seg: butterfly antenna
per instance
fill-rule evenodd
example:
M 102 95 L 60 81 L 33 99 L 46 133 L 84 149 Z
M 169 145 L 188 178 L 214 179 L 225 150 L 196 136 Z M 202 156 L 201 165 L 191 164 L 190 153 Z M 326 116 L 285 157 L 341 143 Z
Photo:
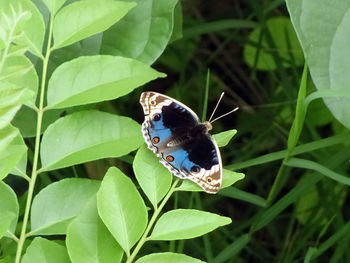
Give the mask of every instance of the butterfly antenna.
M 218 101 L 210 117 L 208 121 L 209 122 L 211 123 L 211 120 L 216 111 L 217 108 L 224 95 L 224 92 L 222 92 Z
M 236 107 L 236 108 L 218 117 L 211 121 L 209 122 L 212 123 L 219 119 L 232 113 L 233 112 L 237 111 L 239 108 L 240 107 Z

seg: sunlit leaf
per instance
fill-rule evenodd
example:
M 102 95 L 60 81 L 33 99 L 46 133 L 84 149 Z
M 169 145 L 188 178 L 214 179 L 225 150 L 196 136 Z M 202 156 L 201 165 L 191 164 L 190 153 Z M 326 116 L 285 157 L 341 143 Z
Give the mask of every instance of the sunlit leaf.
M 168 170 L 164 166 L 159 164 L 159 160 L 145 145 L 139 149 L 136 155 L 133 163 L 133 167 L 135 175 L 142 189 L 149 199 L 154 206 L 163 198 L 168 191 L 172 180 L 172 176 Z
M 0 212 L 1 210 L 0 217 L 1 217 L 0 224 L 0 237 L 1 237 L 8 231 L 12 232 L 14 234 L 15 229 L 19 212 L 19 207 L 17 199 L 15 192 L 11 189 L 11 187 L 4 183 L 5 182 L 0 181 Z
M 32 263 L 36 262 L 45 263 L 65 263 L 70 262 L 66 248 L 63 246 L 58 244 L 54 241 L 50 241 L 46 239 L 40 237 L 36 237 L 29 246 L 26 251 L 21 262 L 24 263 Z
M 81 178 L 68 178 L 51 184 L 40 191 L 34 198 L 31 211 L 31 234 L 42 235 L 66 234 L 66 230 L 69 223 L 83 208 L 91 197 L 96 193 L 100 185 L 100 182 Z
M 91 0 L 89 1 L 77 1 L 62 8 L 55 17 L 53 30 L 54 44 L 55 49 L 63 47 L 105 30 L 122 18 L 129 10 L 135 6 L 135 2 L 128 3 L 120 1 L 104 1 L 102 5 L 100 0 Z
M 117 168 L 113 167 L 108 170 L 102 182 L 101 187 L 97 195 L 97 203 L 99 215 L 108 229 L 127 254 L 131 248 L 141 236 L 146 227 L 147 221 L 147 212 L 145 204 L 132 181 Z
M 155 253 L 147 255 L 137 260 L 136 263 L 165 263 L 163 262 L 170 263 L 203 263 L 205 262 L 182 254 L 166 252 L 164 253 Z
M 197 210 L 189 209 L 175 209 L 177 210 L 172 210 L 162 215 L 157 222 L 149 239 L 154 240 L 174 240 L 187 239 L 197 237 L 205 234 L 212 231 L 217 228 L 231 223 L 231 219 L 227 217 L 220 216 L 216 214 L 211 213 Z
M 174 23 L 174 10 L 178 0 L 156 1 L 158 0 L 137 0 L 138 5 L 133 9 L 119 22 L 104 33 L 102 45 L 102 53 L 107 54 L 117 55 L 134 58 L 147 64 L 151 64 L 161 55 L 169 41 L 173 31 Z
M 49 82 L 48 91 L 48 108 L 61 108 L 114 99 L 127 94 L 136 88 L 150 81 L 159 77 L 164 77 L 165 75 L 136 60 L 121 57 L 105 56 L 96 56 L 80 57 L 71 61 L 64 63 L 55 70 Z
M 237 132 L 237 130 L 233 129 L 234 130 L 229 130 L 222 132 L 219 133 L 214 135 L 213 136 L 218 146 L 218 147 L 222 147 L 226 146 Z
M 83 210 L 78 215 L 68 226 L 66 242 L 68 251 L 72 262 L 78 263 L 93 262 L 99 263 L 112 262 L 120 262 L 123 255 L 123 251 L 101 220 L 98 215 L 96 199 L 94 195 L 87 203 Z
M 118 116 L 108 113 L 91 110 L 74 113 L 65 117 L 59 119 L 48 127 L 43 136 L 41 147 L 41 159 L 43 167 L 42 170 L 51 170 L 65 167 L 93 160 L 110 157 L 120 157 L 138 148 L 143 142 L 140 130 L 140 125 L 130 118 Z

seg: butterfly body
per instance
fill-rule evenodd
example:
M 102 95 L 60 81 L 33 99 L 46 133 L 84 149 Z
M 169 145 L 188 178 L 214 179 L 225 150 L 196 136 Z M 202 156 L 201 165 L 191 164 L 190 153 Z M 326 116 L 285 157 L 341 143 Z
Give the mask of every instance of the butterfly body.
M 220 153 L 216 144 L 208 132 L 211 128 L 211 124 L 208 122 L 201 123 L 197 115 L 189 108 L 183 104 L 165 95 L 154 92 L 145 92 L 141 94 L 140 101 L 145 114 L 145 120 L 142 125 L 142 132 L 149 149 L 150 149 L 160 158 L 160 162 L 171 171 L 174 175 L 183 179 L 188 179 L 198 184 L 205 191 L 209 193 L 215 193 L 221 188 L 222 174 L 222 167 Z

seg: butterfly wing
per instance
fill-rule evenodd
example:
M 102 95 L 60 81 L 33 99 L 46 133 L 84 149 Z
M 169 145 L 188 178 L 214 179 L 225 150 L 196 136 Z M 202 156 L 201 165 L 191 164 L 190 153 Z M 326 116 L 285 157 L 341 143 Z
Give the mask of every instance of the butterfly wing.
M 216 144 L 208 133 L 204 135 L 190 140 L 186 136 L 187 132 L 200 123 L 197 115 L 189 108 L 183 104 L 167 96 L 153 92 L 145 92 L 141 94 L 140 101 L 145 114 L 145 120 L 142 125 L 142 132 L 145 140 L 149 148 L 159 157 L 162 164 L 166 167 L 177 177 L 189 179 L 196 183 L 209 193 L 215 193 L 221 188 L 221 173 L 222 173 L 220 153 Z
M 160 160 L 174 175 L 191 180 L 199 185 L 205 192 L 214 194 L 220 190 L 222 182 L 222 164 L 219 150 L 215 142 L 208 133 L 200 137 L 185 143 L 178 148 L 175 148 L 165 154 Z M 168 160 L 167 156 L 173 156 L 173 161 Z M 178 172 L 180 176 L 176 174 Z
M 189 128 L 193 127 L 199 123 L 199 120 L 196 114 L 186 106 L 179 102 L 167 96 L 154 92 L 142 92 L 140 99 L 140 104 L 142 105 L 145 115 L 145 119 L 142 125 L 142 132 L 145 140 L 148 146 L 156 155 L 160 157 L 160 152 L 164 152 L 169 146 L 169 142 L 176 141 L 176 138 L 180 138 Z

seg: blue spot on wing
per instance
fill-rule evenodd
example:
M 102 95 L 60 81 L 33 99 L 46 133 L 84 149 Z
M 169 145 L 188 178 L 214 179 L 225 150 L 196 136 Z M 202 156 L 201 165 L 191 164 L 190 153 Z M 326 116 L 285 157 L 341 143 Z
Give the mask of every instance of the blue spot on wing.
M 190 172 L 192 167 L 195 165 L 192 161 L 190 161 L 188 157 L 188 153 L 183 149 L 179 149 L 173 152 L 169 152 L 168 154 L 173 156 L 174 157 L 174 161 L 171 162 L 171 166 L 172 165 L 179 170 L 185 170 L 188 172 Z
M 159 137 L 160 141 L 161 142 L 169 138 L 172 134 L 171 130 L 165 126 L 164 127 L 163 121 L 163 117 L 161 114 L 161 119 L 158 121 L 151 121 L 151 123 L 148 127 L 148 131 L 151 138 L 151 139 L 155 137 Z

